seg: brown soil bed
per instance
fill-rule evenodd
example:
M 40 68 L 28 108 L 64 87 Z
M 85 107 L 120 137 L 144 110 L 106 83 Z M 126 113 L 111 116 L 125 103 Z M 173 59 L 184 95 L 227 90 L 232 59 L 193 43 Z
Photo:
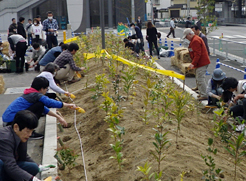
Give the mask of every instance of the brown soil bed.
M 143 177 L 142 173 L 136 171 L 137 166 L 143 166 L 147 160 L 152 166 L 151 173 L 157 170 L 157 164 L 150 152 L 154 150 L 153 143 L 155 133 L 152 128 L 156 126 L 155 118 L 151 115 L 148 125 L 144 124 L 141 117 L 143 114 L 143 105 L 144 90 L 141 85 L 146 85 L 143 71 L 139 69 L 137 77 L 138 83 L 135 90 L 137 95 L 133 102 L 133 106 L 129 103 L 132 101 L 122 101 L 120 106 L 124 109 L 123 117 L 120 122 L 120 126 L 125 128 L 126 133 L 123 137 L 123 153 L 125 160 L 123 163 L 123 168 L 119 171 L 117 161 L 108 157 L 116 155 L 109 145 L 115 141 L 111 138 L 111 134 L 107 129 L 109 124 L 104 121 L 105 112 L 98 107 L 104 101 L 102 96 L 95 101 L 91 97 L 95 94 L 89 88 L 75 93 L 76 97 L 75 104 L 85 109 L 86 113 L 84 114 L 77 113 L 77 127 L 80 133 L 82 139 L 87 173 L 89 181 L 140 181 Z M 171 181 L 180 180 L 180 175 L 182 171 L 187 172 L 183 181 L 197 181 L 202 179 L 202 170 L 207 169 L 203 160 L 200 155 L 207 155 L 207 139 L 214 136 L 211 130 L 213 126 L 211 122 L 213 118 L 213 114 L 202 114 L 201 112 L 197 118 L 196 110 L 191 112 L 187 111 L 185 116 L 181 124 L 181 133 L 179 137 L 179 149 L 176 148 L 175 137 L 177 124 L 172 113 L 170 115 L 173 120 L 165 124 L 168 131 L 167 137 L 171 140 L 171 145 L 166 152 L 166 156 L 161 165 L 163 172 L 162 180 Z M 64 143 L 74 150 L 79 156 L 76 161 L 77 165 L 72 169 L 70 174 L 67 169 L 61 171 L 60 169 L 59 174 L 63 181 L 80 181 L 85 180 L 83 164 L 80 149 L 79 139 L 73 126 L 64 130 L 63 134 L 58 131 L 58 136 L 67 141 Z M 219 138 L 215 138 L 214 146 L 219 150 L 215 157 L 216 168 L 221 168 L 225 178 L 222 180 L 232 181 L 234 173 L 233 157 L 223 148 L 225 144 L 221 142 Z M 69 93 L 85 87 L 87 77 L 88 79 L 88 85 L 95 83 L 95 74 L 108 73 L 108 67 L 97 64 L 92 59 L 89 63 L 90 68 L 85 77 L 80 81 L 68 86 Z M 74 122 L 74 112 L 63 107 L 60 111 L 69 124 Z M 238 180 L 246 180 L 246 175 L 244 169 L 246 165 L 244 157 L 238 168 Z M 114 95 L 112 83 L 108 85 L 111 95 Z M 155 74 L 151 73 L 152 80 L 156 80 Z M 166 81 L 170 81 L 168 77 L 160 76 Z M 71 102 L 68 98 L 63 97 L 66 102 Z M 126 96 L 122 89 L 120 95 Z M 174 85 L 176 90 L 183 90 Z M 150 104 L 150 112 L 153 111 Z M 121 88 L 123 83 L 120 83 Z

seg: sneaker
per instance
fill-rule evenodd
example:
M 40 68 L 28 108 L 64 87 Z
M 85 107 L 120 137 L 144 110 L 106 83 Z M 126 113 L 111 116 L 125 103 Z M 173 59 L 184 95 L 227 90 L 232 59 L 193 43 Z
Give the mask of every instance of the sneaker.
M 41 139 L 45 136 L 42 134 L 36 133 L 34 130 L 32 134 L 30 137 L 30 139 Z
M 192 88 L 193 91 L 197 91 L 198 89 L 198 87 L 196 87 Z
M 158 59 L 160 59 L 160 56 L 158 56 Z
M 237 125 L 236 127 L 236 131 L 239 132 L 243 131 L 245 128 L 245 124 L 240 124 L 242 125 Z

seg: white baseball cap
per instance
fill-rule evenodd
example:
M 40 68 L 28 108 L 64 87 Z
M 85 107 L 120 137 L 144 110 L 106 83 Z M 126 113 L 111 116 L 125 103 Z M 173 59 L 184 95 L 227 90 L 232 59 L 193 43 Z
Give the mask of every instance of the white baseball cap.
M 183 33 L 183 35 L 182 39 L 185 39 L 188 34 L 194 34 L 194 33 L 191 28 L 186 28 Z

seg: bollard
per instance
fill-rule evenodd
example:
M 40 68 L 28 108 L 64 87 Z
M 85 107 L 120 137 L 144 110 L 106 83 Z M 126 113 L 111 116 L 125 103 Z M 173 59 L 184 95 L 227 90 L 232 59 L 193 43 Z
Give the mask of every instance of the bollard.
M 32 44 L 32 38 L 30 38 L 29 41 L 30 47 Z M 1 40 L 0 39 L 0 41 L 1 41 Z
M 246 79 L 246 69 L 245 67 L 244 79 Z
M 0 35 L 0 42 L 2 42 L 1 33 Z
M 162 42 L 161 38 L 159 38 L 159 42 L 160 46 L 162 46 Z
M 219 59 L 218 57 L 216 63 L 216 68 L 220 68 Z
M 168 47 L 167 38 L 165 38 L 165 42 L 164 46 L 167 47 Z
M 63 34 L 63 42 L 67 41 L 66 40 L 66 31 L 64 29 Z
M 174 56 L 174 45 L 172 40 L 171 42 L 171 46 L 170 50 L 171 48 L 170 55 L 170 56 Z
M 182 44 L 180 42 L 179 46 L 182 47 Z

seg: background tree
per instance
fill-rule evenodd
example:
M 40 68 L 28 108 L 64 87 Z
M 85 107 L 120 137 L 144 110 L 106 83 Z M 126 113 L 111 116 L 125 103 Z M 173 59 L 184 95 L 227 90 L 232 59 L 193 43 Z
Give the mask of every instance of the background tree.
M 201 19 L 202 27 L 202 32 L 206 35 L 211 32 L 217 29 L 217 17 L 215 15 L 215 0 L 198 0 L 198 6 L 196 6 L 198 18 Z

